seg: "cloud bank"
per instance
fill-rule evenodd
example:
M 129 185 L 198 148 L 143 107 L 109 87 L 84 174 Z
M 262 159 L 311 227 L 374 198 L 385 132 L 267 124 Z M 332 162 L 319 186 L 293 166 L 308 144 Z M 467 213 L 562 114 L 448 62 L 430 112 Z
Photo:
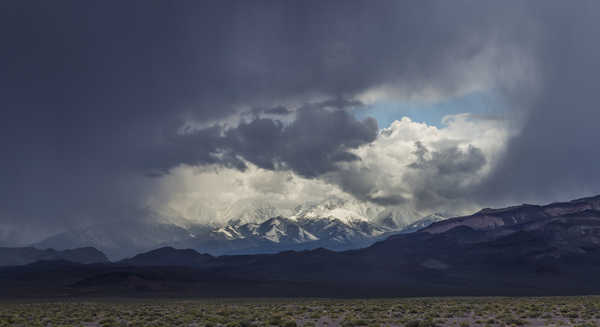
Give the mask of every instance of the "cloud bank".
M 541 1 L 421 1 L 414 3 L 391 1 L 270 1 L 138 2 L 85 4 L 79 1 L 4 1 L 0 7 L 0 32 L 6 46 L 0 55 L 3 68 L 0 84 L 2 111 L 0 133 L 2 184 L 0 188 L 0 234 L 12 243 L 24 243 L 62 229 L 99 222 L 144 219 L 147 206 L 172 209 L 189 218 L 204 220 L 203 210 L 242 199 L 267 196 L 285 210 L 297 202 L 332 195 L 351 198 L 371 206 L 399 212 L 406 216 L 436 210 L 463 212 L 479 207 L 526 201 L 545 202 L 599 192 L 597 108 L 600 45 L 595 42 L 600 6 L 595 0 L 576 2 Z M 379 101 L 439 101 L 483 90 L 502 98 L 506 108 L 495 117 L 450 116 L 440 128 L 399 117 L 391 126 L 378 126 L 373 118 L 357 119 L 355 113 Z M 202 191 L 202 183 L 213 185 L 214 195 Z M 232 180 L 242 181 L 246 188 L 239 192 Z
M 374 140 L 349 151 L 353 159 L 331 163 L 336 168 L 322 171 L 318 179 L 288 167 L 276 168 L 270 165 L 260 165 L 250 160 L 244 162 L 245 170 L 214 164 L 209 166 L 181 165 L 156 181 L 158 185 L 153 188 L 160 191 L 148 198 L 148 206 L 168 216 L 182 217 L 189 221 L 221 225 L 231 219 L 248 218 L 256 207 L 276 208 L 274 215 L 292 215 L 294 207 L 307 203 L 316 203 L 331 198 L 362 202 L 370 209 L 371 219 L 375 220 L 384 212 L 397 212 L 398 223 L 406 223 L 417 217 L 439 211 L 463 213 L 474 209 L 472 201 L 464 194 L 471 194 L 494 167 L 495 162 L 501 156 L 510 133 L 505 121 L 462 114 L 446 117 L 442 128 L 415 122 L 406 117 L 381 130 Z M 306 162 L 311 162 L 314 157 L 308 156 Z

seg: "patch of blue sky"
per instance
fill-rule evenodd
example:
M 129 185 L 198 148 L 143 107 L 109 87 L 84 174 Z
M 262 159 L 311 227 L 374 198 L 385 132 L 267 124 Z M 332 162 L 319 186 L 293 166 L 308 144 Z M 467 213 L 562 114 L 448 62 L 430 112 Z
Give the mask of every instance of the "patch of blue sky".
M 502 116 L 506 110 L 506 106 L 499 95 L 492 91 L 477 91 L 460 96 L 444 99 L 438 102 L 424 101 L 380 101 L 355 111 L 356 117 L 360 119 L 367 117 L 372 117 L 376 119 L 380 129 L 388 127 L 393 121 L 398 120 L 405 116 L 416 122 L 421 122 L 438 127 L 443 127 L 442 120 L 444 116 L 466 113 L 489 116 Z

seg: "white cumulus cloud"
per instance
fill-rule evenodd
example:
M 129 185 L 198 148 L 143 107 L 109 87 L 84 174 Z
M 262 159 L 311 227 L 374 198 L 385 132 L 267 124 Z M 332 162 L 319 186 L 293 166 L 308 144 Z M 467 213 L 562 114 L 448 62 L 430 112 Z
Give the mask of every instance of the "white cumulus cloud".
M 389 212 L 398 222 L 407 223 L 424 215 L 439 211 L 461 213 L 478 208 L 467 196 L 493 168 L 501 155 L 511 132 L 504 120 L 467 114 L 445 116 L 440 127 L 417 122 L 406 117 L 393 122 L 390 126 L 381 130 L 375 140 L 352 151 L 360 160 L 339 163 L 338 169 L 315 178 L 304 178 L 291 171 L 262 169 L 250 163 L 245 171 L 215 165 L 201 166 L 182 165 L 172 170 L 169 174 L 156 179 L 155 191 L 145 201 L 149 207 L 168 216 L 179 217 L 195 222 L 220 225 L 231 219 L 251 220 L 265 218 L 260 215 L 293 215 L 296 206 L 308 203 L 317 203 L 332 198 L 362 202 L 373 209 L 371 219 L 377 219 Z

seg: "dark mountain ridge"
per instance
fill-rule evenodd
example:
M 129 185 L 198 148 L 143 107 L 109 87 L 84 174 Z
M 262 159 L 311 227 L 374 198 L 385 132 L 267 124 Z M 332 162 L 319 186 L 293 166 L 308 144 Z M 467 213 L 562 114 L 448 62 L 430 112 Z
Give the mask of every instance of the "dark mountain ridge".
M 16 248 L 4 247 L 0 247 L 0 266 L 12 266 L 29 264 L 37 261 L 62 260 L 85 264 L 92 263 L 105 263 L 109 262 L 108 258 L 100 251 L 92 247 L 88 247 L 58 251 L 51 249 L 47 249 L 43 250 L 31 247 L 22 247 Z
M 209 262 L 215 258 L 213 256 L 206 254 L 201 254 L 192 249 L 177 249 L 170 247 L 164 247 L 154 250 L 139 254 L 133 257 L 119 261 L 117 264 L 133 266 L 201 266 Z
M 245 296 L 363 296 L 456 295 L 559 295 L 600 293 L 600 197 L 594 197 L 543 206 L 524 205 L 501 209 L 484 209 L 473 215 L 439 222 L 414 233 L 395 235 L 366 248 L 339 252 L 322 249 L 282 252 L 277 254 L 243 255 L 213 257 L 193 251 L 164 248 L 142 254 L 117 264 L 63 266 L 59 264 L 48 267 L 33 265 L 0 269 L 0 287 L 16 288 L 14 281 L 30 276 L 27 285 L 38 285 L 72 295 L 110 295 Z M 38 274 L 45 269 L 51 273 Z
M 475 229 L 491 229 L 516 225 L 532 221 L 537 221 L 573 214 L 579 214 L 587 210 L 600 210 L 600 195 L 596 196 L 588 197 L 565 202 L 552 203 L 544 206 L 527 204 L 498 209 L 485 208 L 472 215 L 453 218 L 434 223 L 422 230 L 431 233 L 439 233 L 447 231 L 457 226 L 468 226 Z

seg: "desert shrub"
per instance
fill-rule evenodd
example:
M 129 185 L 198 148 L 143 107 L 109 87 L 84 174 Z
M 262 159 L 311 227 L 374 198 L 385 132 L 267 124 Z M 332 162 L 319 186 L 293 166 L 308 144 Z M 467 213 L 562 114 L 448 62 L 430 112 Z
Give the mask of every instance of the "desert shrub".
M 437 325 L 434 321 L 430 320 L 420 320 L 422 321 L 416 320 L 412 320 L 414 321 L 410 321 L 404 325 L 406 326 L 404 327 L 436 327 Z

